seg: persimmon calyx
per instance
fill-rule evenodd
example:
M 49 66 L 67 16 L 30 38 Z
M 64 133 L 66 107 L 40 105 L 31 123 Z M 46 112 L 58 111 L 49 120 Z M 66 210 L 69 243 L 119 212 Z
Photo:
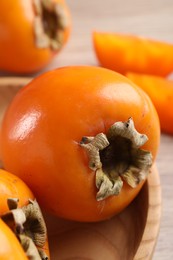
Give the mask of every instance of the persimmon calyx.
M 32 259 L 36 260 L 40 260 L 44 258 L 41 258 L 39 252 L 34 243 L 32 239 L 29 237 L 25 235 L 20 234 L 18 235 L 19 239 L 19 240 L 28 258 L 32 260 Z M 47 259 L 49 258 L 45 258 L 45 260 Z
M 134 123 L 132 118 L 130 118 L 125 122 L 115 122 L 110 128 L 106 134 L 100 133 L 93 137 L 83 137 L 79 145 L 84 148 L 88 154 L 89 160 L 89 168 L 96 172 L 96 186 L 98 190 L 96 197 L 98 201 L 102 200 L 110 196 L 119 194 L 123 186 L 123 180 L 130 186 L 134 188 L 142 181 L 146 179 L 152 165 L 152 156 L 151 152 L 139 148 L 147 142 L 148 138 L 147 136 L 138 132 L 135 128 Z
M 33 4 L 35 12 L 34 25 L 35 44 L 39 48 L 49 48 L 49 47 L 54 51 L 59 50 L 62 46 L 64 40 L 63 37 L 63 31 L 67 27 L 68 27 L 69 22 L 63 6 L 61 3 L 57 3 L 51 0 L 33 0 Z
M 12 198 L 14 199 L 8 199 L 7 202 L 10 211 L 2 216 L 3 221 L 9 226 L 16 235 L 18 238 L 26 254 L 29 259 L 40 260 L 47 260 L 48 258 L 45 254 L 42 249 L 46 241 L 47 237 L 47 231 L 45 223 L 39 206 L 36 200 L 29 200 L 29 203 L 21 208 L 18 208 L 18 199 Z

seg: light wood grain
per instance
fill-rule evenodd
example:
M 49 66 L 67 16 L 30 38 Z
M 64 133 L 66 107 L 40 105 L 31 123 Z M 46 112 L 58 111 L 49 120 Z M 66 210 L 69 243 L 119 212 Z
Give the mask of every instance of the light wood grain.
M 134 259 L 137 260 L 147 260 L 151 259 L 154 253 L 155 246 L 157 242 L 157 238 L 159 233 L 160 228 L 161 210 L 162 200 L 161 195 L 160 178 L 155 168 L 152 175 L 151 173 L 148 178 L 148 211 L 146 223 L 142 240 L 136 254 Z
M 15 77 L 1 77 L 0 80 L 0 123 L 1 125 L 2 118 L 6 109 L 8 105 L 12 100 L 14 96 L 21 87 L 26 84 L 32 79 L 29 78 Z

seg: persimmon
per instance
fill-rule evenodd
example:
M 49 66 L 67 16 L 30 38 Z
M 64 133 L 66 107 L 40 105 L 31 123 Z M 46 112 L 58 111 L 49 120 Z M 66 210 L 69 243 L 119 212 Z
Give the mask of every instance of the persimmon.
M 7 201 L 9 198 L 17 198 L 19 199 L 18 206 L 21 207 L 27 204 L 29 199 L 34 199 L 34 196 L 32 192 L 28 187 L 23 181 L 13 174 L 4 170 L 0 169 L 0 202 L 1 200 L 0 207 L 0 216 L 3 214 L 8 212 L 9 210 L 8 206 Z
M 19 238 L 20 242 L 25 249 L 26 255 L 30 255 L 33 249 L 32 255 L 33 254 L 41 259 L 45 259 L 45 255 L 49 258 L 49 251 L 46 228 L 42 214 L 38 205 L 32 192 L 28 187 L 21 179 L 7 171 L 0 169 L 0 216 L 4 221 L 12 230 L 15 235 Z M 40 251 L 40 256 L 38 255 Z M 13 259 L 18 259 L 17 257 Z
M 70 13 L 64 0 L 7 0 L 0 0 L 0 26 L 1 30 L 0 37 L 0 70 L 8 71 L 16 73 L 28 73 L 35 72 L 45 67 L 62 48 L 69 37 L 71 24 L 70 19 Z
M 106 219 L 121 211 L 133 200 L 140 190 L 145 180 L 157 153 L 159 143 L 160 129 L 158 117 L 155 109 L 148 96 L 139 88 L 125 77 L 112 71 L 103 68 L 84 66 L 71 66 L 57 69 L 46 73 L 36 78 L 18 92 L 7 110 L 2 124 L 1 139 L 2 160 L 4 167 L 24 180 L 32 189 L 42 207 L 50 213 L 65 218 L 82 221 L 97 221 Z
M 114 70 L 122 74 L 124 74 L 129 71 L 139 73 L 149 74 L 161 76 L 166 76 L 173 71 L 173 44 L 168 44 L 170 43 L 150 39 L 143 37 L 137 36 L 130 34 L 111 33 L 105 32 L 93 32 L 93 39 L 94 49 L 97 57 L 101 65 L 106 68 Z
M 173 100 L 173 81 L 171 80 L 156 76 L 142 74 L 130 73 L 130 72 L 126 74 L 129 79 L 130 79 L 136 84 L 144 90 L 150 97 L 152 101 L 156 108 L 160 120 L 161 130 L 166 133 L 173 134 L 173 112 L 172 108 Z
M 0 239 L 1 243 L 0 250 L 0 259 L 3 260 L 8 260 L 6 259 L 15 260 L 27 260 L 28 258 L 25 253 L 20 244 L 18 240 L 14 234 L 6 224 L 0 219 Z

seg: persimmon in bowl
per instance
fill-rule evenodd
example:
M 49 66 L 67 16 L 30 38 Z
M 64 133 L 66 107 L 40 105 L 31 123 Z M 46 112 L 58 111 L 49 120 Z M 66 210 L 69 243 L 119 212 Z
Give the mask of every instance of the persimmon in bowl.
M 113 214 L 108 217 L 104 217 L 105 220 L 95 223 L 89 223 L 86 218 L 85 223 L 78 222 L 80 219 L 70 218 L 73 220 L 64 220 L 51 215 L 51 211 L 45 214 L 50 240 L 50 247 L 52 259 L 76 258 L 99 259 L 137 259 L 141 257 L 145 259 L 150 259 L 152 254 L 158 233 L 160 217 L 160 206 L 155 207 L 153 212 L 153 205 L 160 205 L 161 200 L 160 193 L 159 178 L 155 164 L 151 169 L 146 182 L 141 186 L 141 190 L 133 201 L 118 214 L 112 218 Z M 3 115 L 5 109 L 12 97 L 16 95 L 20 87 L 30 81 L 30 79 L 20 79 L 16 78 L 10 79 L 1 78 L 0 91 L 4 95 L 1 95 L 2 100 L 1 104 L 1 119 Z M 87 157 L 84 149 L 82 152 L 85 160 L 87 161 Z M 145 240 L 148 240 L 147 247 L 146 244 Z M 59 214 L 61 218 L 65 216 Z M 155 157 L 156 152 L 155 150 L 154 155 Z M 155 238 L 152 241 L 151 238 Z

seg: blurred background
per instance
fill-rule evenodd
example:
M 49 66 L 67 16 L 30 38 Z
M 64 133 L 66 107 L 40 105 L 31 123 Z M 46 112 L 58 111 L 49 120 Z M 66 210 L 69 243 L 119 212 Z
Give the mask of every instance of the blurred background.
M 97 63 L 92 46 L 92 40 L 91 35 L 94 30 L 101 31 L 107 31 L 129 33 L 149 37 L 155 39 L 167 41 L 173 43 L 173 0 L 167 0 L 112 0 L 100 1 L 96 0 L 92 1 L 75 0 L 66 0 L 72 14 L 72 31 L 71 36 L 63 52 L 61 52 L 50 66 L 52 68 L 60 65 L 79 64 L 89 64 L 96 65 Z

